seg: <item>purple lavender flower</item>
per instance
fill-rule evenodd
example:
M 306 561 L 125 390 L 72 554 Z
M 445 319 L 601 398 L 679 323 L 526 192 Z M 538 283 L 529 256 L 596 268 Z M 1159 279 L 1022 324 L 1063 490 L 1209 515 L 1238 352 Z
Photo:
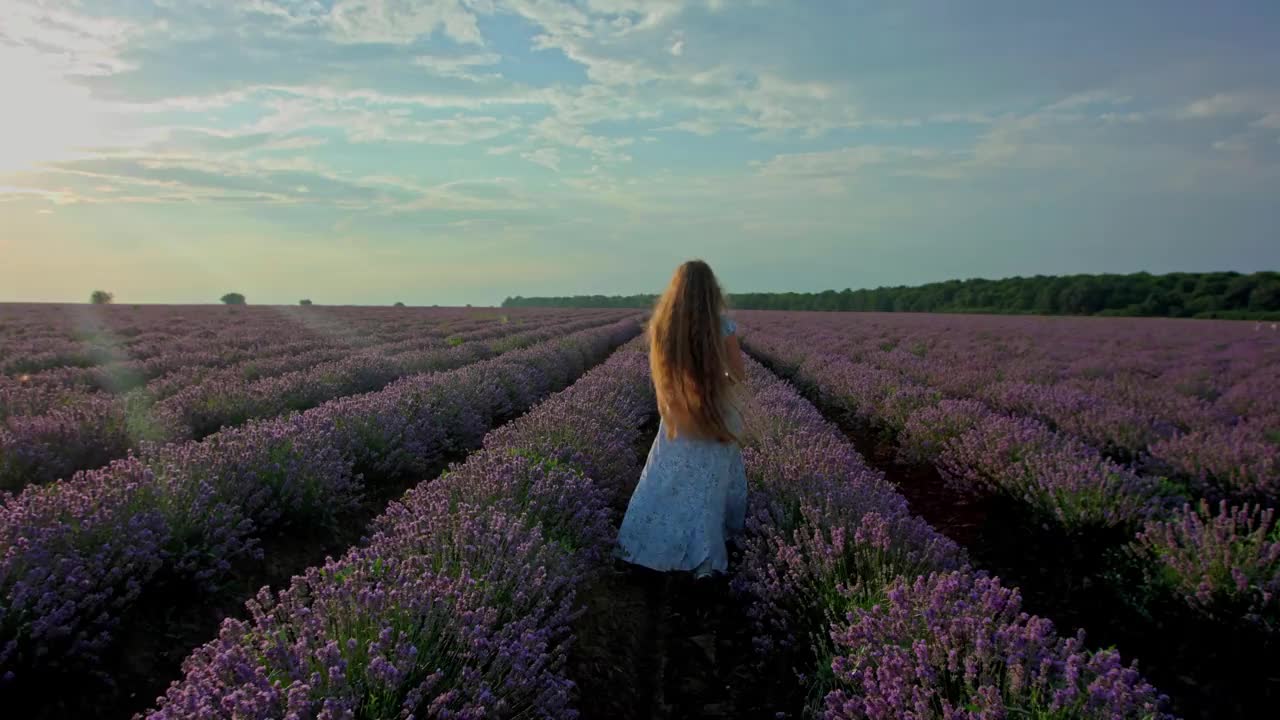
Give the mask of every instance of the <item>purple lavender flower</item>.
M 1273 510 L 1248 505 L 1231 507 L 1224 501 L 1215 508 L 1203 500 L 1197 505 L 1184 507 L 1167 520 L 1149 522 L 1128 548 L 1147 568 L 1148 581 L 1156 590 L 1179 598 L 1194 610 L 1216 620 L 1251 623 L 1270 631 L 1280 630 L 1280 530 Z
M 1114 651 L 1089 652 L 1083 649 L 1083 635 L 1068 639 L 1059 638 L 1049 621 L 1021 612 L 1018 591 L 1003 587 L 996 579 L 963 571 L 892 581 L 882 602 L 849 612 L 847 621 L 832 628 L 831 637 L 838 651 L 831 665 L 837 687 L 825 697 L 825 718 L 890 720 L 895 718 L 982 719 L 1029 716 L 1144 720 L 1170 717 L 1162 709 L 1166 702 L 1133 668 L 1123 666 Z

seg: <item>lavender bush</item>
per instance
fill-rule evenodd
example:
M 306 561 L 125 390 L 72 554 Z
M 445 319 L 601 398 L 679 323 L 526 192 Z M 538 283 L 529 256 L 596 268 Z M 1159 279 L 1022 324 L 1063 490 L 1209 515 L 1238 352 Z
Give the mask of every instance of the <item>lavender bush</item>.
M 971 400 L 942 400 L 937 405 L 920 409 L 908 418 L 898 436 L 897 455 L 903 462 L 918 464 L 935 464 L 949 444 L 991 417 L 993 413 L 988 407 L 979 402 Z
M 1160 511 L 1162 501 L 1160 485 L 1100 456 L 1093 450 L 1073 438 L 1054 433 L 1036 420 L 992 413 L 961 435 L 950 440 L 938 459 L 938 467 L 948 481 L 963 489 L 1001 493 L 1016 499 L 1035 512 L 1069 529 L 1119 527 L 1131 526 Z
M 1215 508 L 1204 500 L 1195 506 L 1187 505 L 1167 520 L 1149 522 L 1128 547 L 1147 571 L 1147 581 L 1154 591 L 1176 598 L 1193 610 L 1217 621 L 1235 622 L 1243 621 L 1260 630 L 1272 632 L 1280 631 L 1280 528 L 1277 524 L 1274 510 L 1247 505 L 1231 506 L 1224 501 Z
M 1131 667 L 1123 665 L 1115 651 L 1086 651 L 1082 633 L 1072 638 L 1058 637 L 1050 621 L 1021 612 L 1018 591 L 1002 586 L 998 580 L 964 571 L 895 580 L 887 590 L 884 602 L 848 613 L 847 621 L 833 628 L 830 634 L 840 653 L 831 663 L 837 688 L 825 697 L 825 718 L 846 720 L 951 719 L 989 719 L 1013 717 L 1152 720 L 1170 717 L 1161 709 L 1166 700 Z
M 749 440 L 744 455 L 750 484 L 748 520 L 733 588 L 748 601 L 748 615 L 756 625 L 758 650 L 765 656 L 794 657 L 791 671 L 802 687 L 817 682 L 829 650 L 825 628 L 852 606 L 875 599 L 893 576 L 963 566 L 963 552 L 909 511 L 906 502 L 878 472 L 872 471 L 842 435 L 791 388 L 754 363 L 750 364 Z
M 10 682 L 21 668 L 44 664 L 57 666 L 96 656 L 111 640 L 120 615 L 133 605 L 163 564 L 170 533 L 162 511 L 156 505 L 157 490 L 152 471 L 132 457 L 78 477 L 73 482 L 29 490 L 19 497 L 4 498 L 0 508 L 0 673 L 0 678 Z
M 1151 449 L 1151 465 L 1158 470 L 1180 473 L 1191 478 L 1197 491 L 1210 499 L 1225 499 L 1237 502 L 1260 502 L 1273 505 L 1280 497 L 1280 433 L 1280 415 L 1273 415 L 1252 421 L 1244 421 L 1232 426 L 1197 430 L 1155 443 Z

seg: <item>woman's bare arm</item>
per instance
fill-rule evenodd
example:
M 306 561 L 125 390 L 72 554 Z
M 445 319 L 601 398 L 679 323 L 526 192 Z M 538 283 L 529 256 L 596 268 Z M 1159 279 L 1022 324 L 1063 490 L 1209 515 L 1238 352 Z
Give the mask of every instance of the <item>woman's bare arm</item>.
M 746 379 L 746 373 L 743 358 L 742 351 L 736 334 L 732 334 L 725 338 L 725 354 L 728 365 L 728 370 L 731 378 L 737 382 L 744 382 Z

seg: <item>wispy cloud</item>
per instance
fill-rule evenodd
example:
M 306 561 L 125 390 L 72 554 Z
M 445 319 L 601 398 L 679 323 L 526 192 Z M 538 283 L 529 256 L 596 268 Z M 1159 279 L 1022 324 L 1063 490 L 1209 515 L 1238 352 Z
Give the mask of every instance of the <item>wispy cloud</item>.
M 427 72 L 443 77 L 464 79 L 478 82 L 488 80 L 502 79 L 502 74 L 494 72 L 479 73 L 476 69 L 494 66 L 501 61 L 501 56 L 496 53 L 486 52 L 456 56 L 420 55 L 413 58 L 413 64 L 426 69 Z
M 554 148 L 544 147 L 530 152 L 522 153 L 521 157 L 533 163 L 558 172 L 560 168 L 560 159 L 559 152 Z
M 335 38 L 340 42 L 408 44 L 423 36 L 429 36 L 438 31 L 459 43 L 470 44 L 483 44 L 475 16 L 461 0 L 435 0 L 429 3 L 416 2 L 412 0 L 339 0 L 334 4 L 328 19 Z
M 1221 93 L 1198 99 L 1189 103 L 1178 110 L 1178 116 L 1185 119 L 1202 119 L 1233 115 L 1257 111 L 1262 101 L 1259 97 L 1241 93 Z

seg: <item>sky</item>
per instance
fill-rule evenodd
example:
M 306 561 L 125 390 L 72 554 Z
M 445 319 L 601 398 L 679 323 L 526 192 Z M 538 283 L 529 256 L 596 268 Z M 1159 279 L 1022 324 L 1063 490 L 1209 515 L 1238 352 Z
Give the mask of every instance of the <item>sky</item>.
M 226 291 L 241 291 L 251 303 L 408 304 L 496 304 L 509 295 L 657 292 L 681 260 L 704 257 L 730 292 L 840 289 L 1043 273 L 1278 269 L 1280 257 L 1280 4 L 1271 0 L 884 1 L 724 0 L 0 0 L 0 301 L 84 301 L 95 287 L 114 292 L 118 302 L 214 302 Z

